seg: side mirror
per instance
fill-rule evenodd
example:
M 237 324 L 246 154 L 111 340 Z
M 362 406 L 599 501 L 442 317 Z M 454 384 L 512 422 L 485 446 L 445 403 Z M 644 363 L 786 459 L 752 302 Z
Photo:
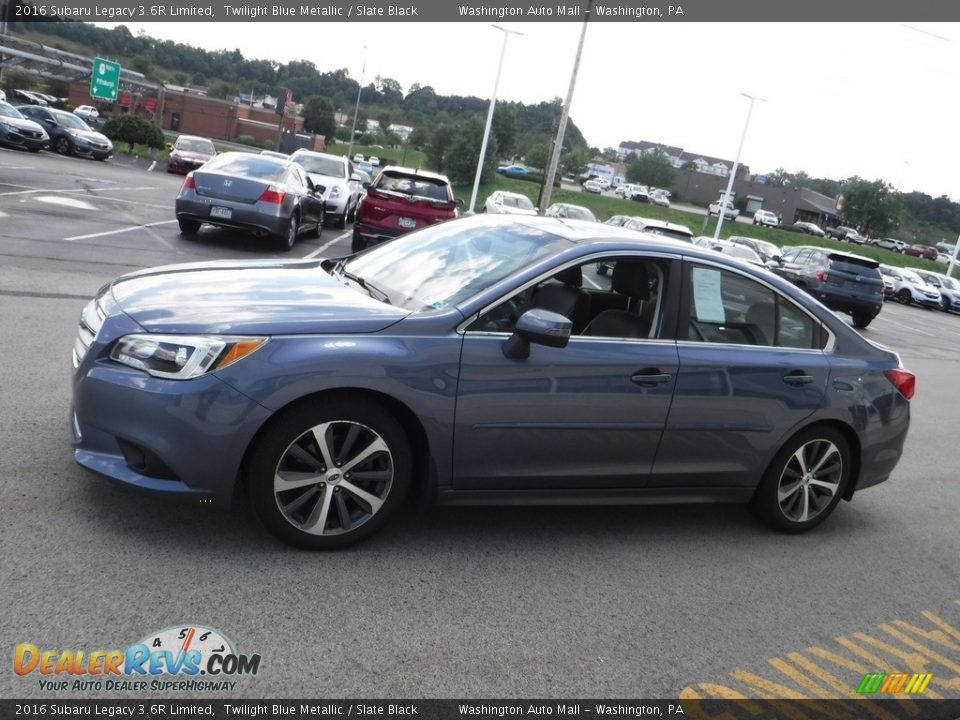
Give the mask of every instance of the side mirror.
M 567 318 L 557 313 L 541 309 L 531 309 L 523 314 L 517 321 L 515 332 L 503 343 L 502 350 L 505 357 L 512 359 L 525 359 L 529 357 L 531 342 L 549 347 L 564 348 L 568 343 L 572 329 L 572 322 Z
M 368 181 L 366 181 L 362 183 L 362 187 L 367 190 L 370 186 L 371 188 L 372 183 Z
M 462 207 L 464 206 L 464 202 L 462 198 L 461 199 L 457 199 L 456 203 L 458 207 Z
M 171 152 L 173 149 L 173 144 L 169 143 L 167 143 L 166 148 L 168 152 Z

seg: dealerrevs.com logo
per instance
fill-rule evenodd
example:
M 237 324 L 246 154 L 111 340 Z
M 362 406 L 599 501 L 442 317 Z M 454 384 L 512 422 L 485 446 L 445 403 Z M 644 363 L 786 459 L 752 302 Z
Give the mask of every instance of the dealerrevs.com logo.
M 20 643 L 14 648 L 13 669 L 18 676 L 37 676 L 40 691 L 232 691 L 239 682 L 234 677 L 258 674 L 262 657 L 258 654 L 247 655 L 237 653 L 234 643 L 218 630 L 197 625 L 184 625 L 169 628 L 150 634 L 123 650 L 44 649 L 33 643 Z

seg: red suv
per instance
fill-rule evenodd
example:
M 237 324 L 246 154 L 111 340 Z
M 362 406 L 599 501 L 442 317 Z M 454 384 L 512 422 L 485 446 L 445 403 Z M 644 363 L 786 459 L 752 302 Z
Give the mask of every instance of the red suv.
M 907 255 L 935 260 L 937 259 L 938 253 L 935 247 L 919 244 L 913 244 L 904 248 L 903 252 Z
M 352 251 L 356 252 L 419 228 L 458 217 L 462 200 L 455 200 L 449 181 L 444 175 L 395 166 L 385 167 L 371 184 L 365 184 L 366 192 L 358 206 L 353 232 Z

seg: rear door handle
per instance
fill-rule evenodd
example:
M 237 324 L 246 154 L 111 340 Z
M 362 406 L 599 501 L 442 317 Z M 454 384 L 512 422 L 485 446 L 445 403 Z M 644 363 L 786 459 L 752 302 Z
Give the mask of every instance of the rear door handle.
M 793 386 L 799 386 L 813 383 L 814 379 L 813 376 L 805 374 L 801 371 L 794 371 L 783 376 L 783 381 L 787 384 Z
M 631 376 L 631 381 L 636 384 L 642 387 L 653 387 L 660 384 L 665 384 L 671 382 L 672 378 L 671 374 L 662 373 L 656 368 L 650 368 L 641 370 Z

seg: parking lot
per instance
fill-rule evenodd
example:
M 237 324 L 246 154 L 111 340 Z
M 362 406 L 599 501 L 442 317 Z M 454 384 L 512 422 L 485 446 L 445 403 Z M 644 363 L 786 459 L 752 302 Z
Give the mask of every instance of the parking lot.
M 221 629 L 244 652 L 263 656 L 259 674 L 241 679 L 232 697 L 717 697 L 722 695 L 832 697 L 851 695 L 866 671 L 932 672 L 928 695 L 960 698 L 960 539 L 959 426 L 960 316 L 888 303 L 863 335 L 896 350 L 918 379 L 906 452 L 891 481 L 861 493 L 816 531 L 796 537 L 772 533 L 737 506 L 409 509 L 386 531 L 357 547 L 329 554 L 302 553 L 279 543 L 262 529 L 243 498 L 230 512 L 164 504 L 94 477 L 74 463 L 69 442 L 70 358 L 80 309 L 102 284 L 125 272 L 161 264 L 234 258 L 327 257 L 349 253 L 349 230 L 328 229 L 284 254 L 250 235 L 206 228 L 192 241 L 179 235 L 172 204 L 182 178 L 156 168 L 125 167 L 122 155 L 106 163 L 0 149 L 0 275 L 3 399 L 0 415 L 0 596 L 8 610 L 0 616 L 0 644 L 8 650 L 23 641 L 47 648 L 122 648 L 162 628 L 193 623 Z M 44 697 L 36 679 L 5 672 L 0 685 L 6 697 Z

